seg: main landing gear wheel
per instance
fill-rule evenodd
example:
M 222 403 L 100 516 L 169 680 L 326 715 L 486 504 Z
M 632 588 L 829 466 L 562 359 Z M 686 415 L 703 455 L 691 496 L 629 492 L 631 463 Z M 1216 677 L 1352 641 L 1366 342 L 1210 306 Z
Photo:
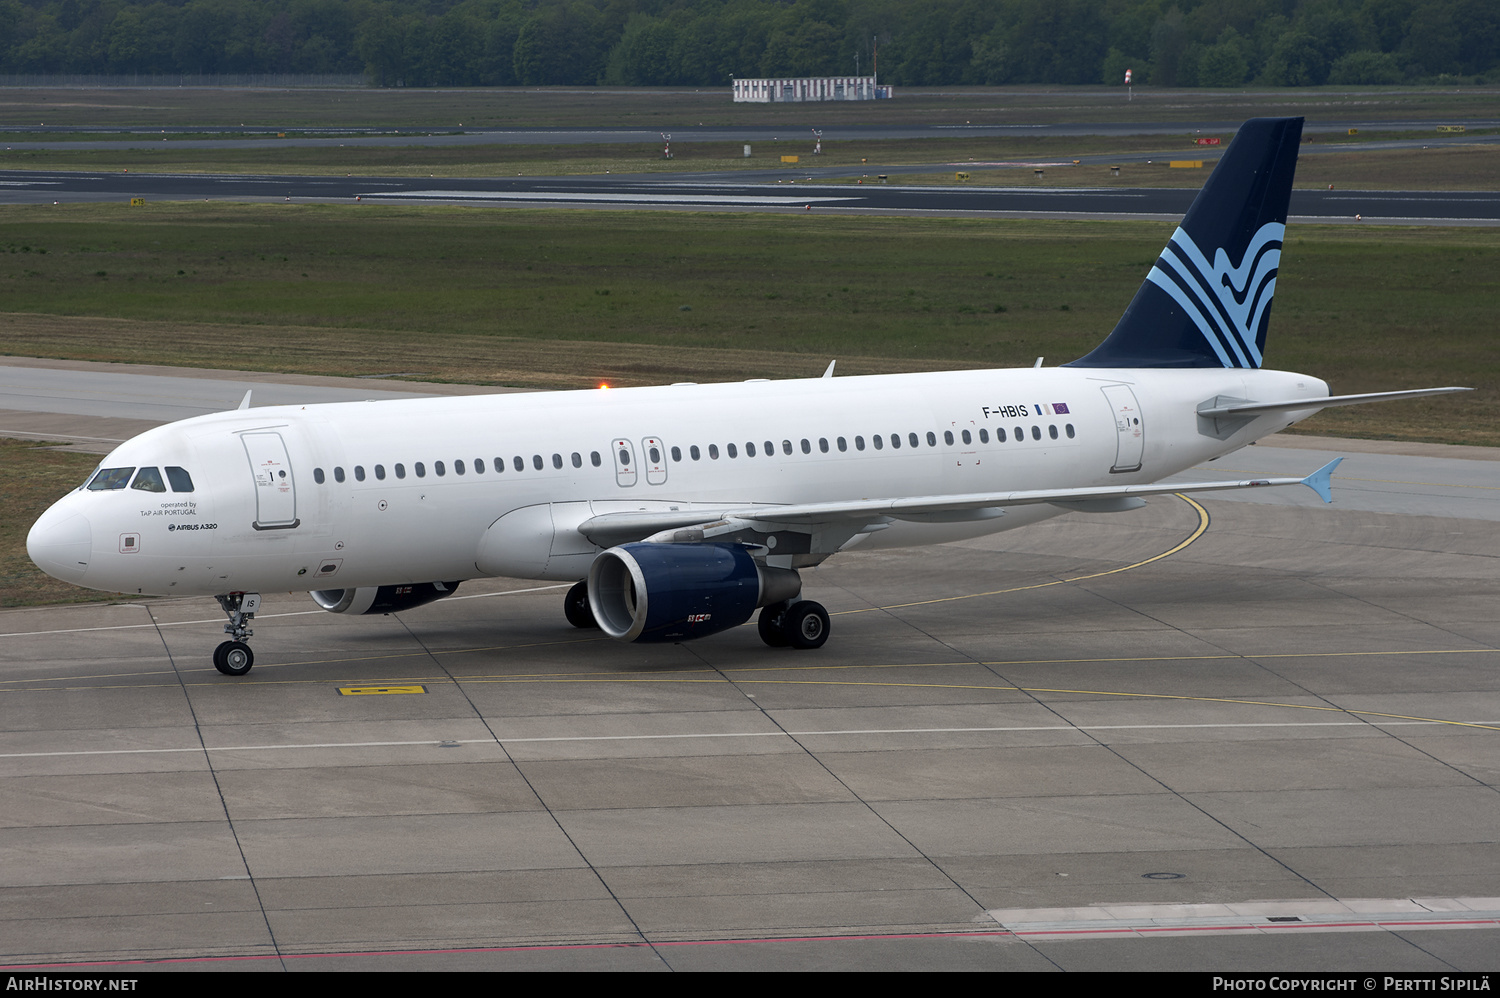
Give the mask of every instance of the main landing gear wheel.
M 570 589 L 565 598 L 564 609 L 566 618 L 570 624 L 576 628 L 585 629 L 598 628 L 589 599 L 587 581 L 581 581 Z
M 820 648 L 828 639 L 830 628 L 829 616 L 823 606 L 813 601 L 799 601 L 795 603 L 784 602 L 769 605 L 762 609 L 757 622 L 759 635 L 765 644 L 771 647 L 791 647 L 804 650 Z
M 217 670 L 226 675 L 233 676 L 243 676 L 251 670 L 254 660 L 253 653 L 248 645 L 239 641 L 225 641 L 216 648 L 212 659 Z
M 822 605 L 813 601 L 799 601 L 788 608 L 782 617 L 781 628 L 786 640 L 793 648 L 808 650 L 822 647 L 828 639 L 830 628 L 829 616 Z
M 757 622 L 759 636 L 768 647 L 787 647 L 789 641 L 783 629 L 783 619 L 790 604 L 785 602 L 768 605 L 762 609 Z

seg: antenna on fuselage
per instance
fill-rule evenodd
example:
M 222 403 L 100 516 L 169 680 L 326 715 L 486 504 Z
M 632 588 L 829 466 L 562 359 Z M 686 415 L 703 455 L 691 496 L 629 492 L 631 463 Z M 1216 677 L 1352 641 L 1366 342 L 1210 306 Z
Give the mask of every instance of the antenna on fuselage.
M 830 363 L 822 376 L 823 379 L 832 379 L 834 370 L 836 363 L 836 359 L 830 361 Z
M 245 410 L 249 408 L 253 389 L 247 391 L 237 407 L 238 410 Z
M 1035 361 L 1034 366 L 1033 364 L 1034 369 L 1040 369 L 1043 365 L 1044 357 L 1039 357 Z

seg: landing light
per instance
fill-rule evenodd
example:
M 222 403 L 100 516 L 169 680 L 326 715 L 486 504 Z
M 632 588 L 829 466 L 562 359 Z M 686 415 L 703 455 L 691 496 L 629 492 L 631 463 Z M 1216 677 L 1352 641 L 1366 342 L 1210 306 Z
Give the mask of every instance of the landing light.
M 610 385 L 606 382 L 602 382 L 597 386 L 601 390 L 606 390 L 610 388 Z

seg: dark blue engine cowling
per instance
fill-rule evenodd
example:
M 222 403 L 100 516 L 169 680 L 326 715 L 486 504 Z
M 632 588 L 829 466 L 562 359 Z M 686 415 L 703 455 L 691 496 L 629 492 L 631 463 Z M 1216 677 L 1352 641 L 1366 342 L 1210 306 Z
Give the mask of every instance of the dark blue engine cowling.
M 631 642 L 676 642 L 705 636 L 746 623 L 760 603 L 762 590 L 761 571 L 745 548 L 736 544 L 687 544 L 638 542 L 615 547 L 601 553 L 591 566 L 588 582 L 589 599 L 597 624 L 611 637 Z
M 400 612 L 424 605 L 450 595 L 458 588 L 460 582 L 434 582 L 349 589 L 314 591 L 310 594 L 318 605 L 325 610 L 335 613 L 367 614 Z

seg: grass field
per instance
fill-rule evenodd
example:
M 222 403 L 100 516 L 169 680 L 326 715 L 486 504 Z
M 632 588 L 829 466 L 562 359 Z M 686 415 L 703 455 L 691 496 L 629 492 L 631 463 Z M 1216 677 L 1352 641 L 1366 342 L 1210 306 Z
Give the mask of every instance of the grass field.
M 1326 119 L 1357 118 L 1367 120 L 1494 118 L 1500 87 L 1390 87 L 1241 90 L 1167 90 L 1136 86 L 1132 99 L 1123 87 L 1032 87 L 898 88 L 895 100 L 798 104 L 734 104 L 727 87 L 706 89 L 641 88 L 337 89 L 120 88 L 116 89 L 8 88 L 0 89 L 0 126 L 194 127 L 206 129 L 243 126 L 276 129 L 338 125 L 342 127 L 641 127 L 768 125 L 823 127 L 857 124 L 939 123 L 1165 122 L 1238 121 L 1254 116 L 1303 114 Z
M 83 589 L 47 576 L 32 565 L 25 551 L 25 537 L 32 523 L 57 498 L 78 485 L 97 463 L 97 456 L 48 450 L 46 444 L 0 438 L 0 495 L 5 496 L 6 512 L 0 519 L 0 607 L 97 600 L 107 598 L 104 594 Z
M 1500 189 L 1500 143 L 1459 147 L 1370 150 L 1304 155 L 1299 159 L 1294 187 L 1301 189 L 1325 189 L 1331 184 L 1341 190 L 1430 190 L 1479 191 Z M 909 172 L 893 171 L 886 175 L 891 184 L 1029 187 L 1080 187 L 1201 188 L 1217 160 L 1208 153 L 1200 168 L 1173 168 L 1165 158 L 1151 163 L 1122 163 L 1117 177 L 1108 165 L 1093 164 L 1050 166 L 1037 178 L 1031 165 L 994 169 L 953 163 L 938 171 Z M 1173 158 L 1196 159 L 1194 153 L 1178 153 Z M 970 173 L 967 181 L 956 180 L 957 171 Z M 856 183 L 853 177 L 833 182 Z
M 1067 361 L 1085 353 L 1112 328 L 1172 230 L 1168 223 L 1056 222 L 408 207 L 190 203 L 11 207 L 0 211 L 0 352 L 23 355 L 349 375 L 413 372 L 446 380 L 554 386 L 811 375 L 836 356 L 848 373 Z M 1500 445 L 1500 353 L 1494 349 L 1493 306 L 1500 283 L 1500 233 L 1493 229 L 1295 227 L 1286 247 L 1266 363 L 1325 377 L 1338 393 L 1462 383 L 1481 389 L 1461 399 L 1333 410 L 1304 425 L 1311 431 Z

